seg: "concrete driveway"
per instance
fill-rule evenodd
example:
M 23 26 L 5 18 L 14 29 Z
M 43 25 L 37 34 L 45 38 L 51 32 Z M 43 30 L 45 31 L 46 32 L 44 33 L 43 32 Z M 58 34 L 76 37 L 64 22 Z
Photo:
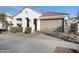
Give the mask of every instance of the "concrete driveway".
M 14 35 L 0 34 L 0 53 L 50 53 L 54 52 L 55 48 L 58 47 L 65 47 L 79 50 L 79 44 L 76 44 L 64 41 L 60 40 L 56 38 L 51 37 L 44 35 L 42 38 L 41 35 L 38 37 L 36 35 L 36 39 L 35 37 L 33 37 L 25 36 L 27 37 L 23 36 L 14 36 L 16 35 L 12 36 Z

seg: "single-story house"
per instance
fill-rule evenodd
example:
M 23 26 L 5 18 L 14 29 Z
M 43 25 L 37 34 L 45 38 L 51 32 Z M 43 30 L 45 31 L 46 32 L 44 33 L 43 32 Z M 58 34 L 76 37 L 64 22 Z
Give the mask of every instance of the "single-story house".
M 69 15 L 66 13 L 52 12 L 46 12 L 42 13 L 34 9 L 30 8 L 24 8 L 24 9 L 19 12 L 19 13 L 14 16 L 13 17 L 13 26 L 16 27 L 23 27 L 23 32 L 25 32 L 25 28 L 27 27 L 31 27 L 32 29 L 32 34 L 34 31 L 38 31 L 50 33 L 50 32 L 55 31 L 60 28 L 61 28 L 61 31 L 65 32 L 66 31 L 67 33 L 67 25 L 66 27 L 68 18 Z

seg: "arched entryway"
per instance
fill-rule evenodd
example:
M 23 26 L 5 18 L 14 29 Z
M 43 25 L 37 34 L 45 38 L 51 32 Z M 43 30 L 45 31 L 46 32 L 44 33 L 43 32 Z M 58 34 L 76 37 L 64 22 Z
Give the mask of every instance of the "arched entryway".
M 35 31 L 37 31 L 37 19 L 34 19 L 34 21 Z
M 29 27 L 29 20 L 30 22 L 29 18 L 26 18 L 27 22 L 27 27 Z

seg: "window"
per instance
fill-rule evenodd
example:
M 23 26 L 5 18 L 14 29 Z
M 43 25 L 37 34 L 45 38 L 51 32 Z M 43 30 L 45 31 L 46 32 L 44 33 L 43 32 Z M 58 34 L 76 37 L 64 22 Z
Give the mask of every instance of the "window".
M 18 18 L 15 20 L 22 21 L 22 18 Z

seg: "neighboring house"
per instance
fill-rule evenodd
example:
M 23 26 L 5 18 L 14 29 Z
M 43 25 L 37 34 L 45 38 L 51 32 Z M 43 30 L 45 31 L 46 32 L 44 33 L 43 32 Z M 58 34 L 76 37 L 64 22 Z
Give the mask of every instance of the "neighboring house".
M 64 31 L 62 32 L 67 31 L 67 27 L 64 25 L 67 25 L 67 23 L 65 23 L 65 20 L 68 20 L 68 14 L 66 13 L 50 12 L 43 12 L 45 13 L 38 12 L 38 11 L 31 8 L 24 8 L 23 10 L 13 17 L 13 26 L 16 27 L 23 27 L 23 32 L 25 32 L 25 28 L 27 27 L 31 27 L 32 29 L 32 34 L 34 31 L 38 31 L 50 33 L 50 32 L 58 30 L 60 27 L 61 29 L 61 31 Z
M 3 25 L 1 21 L 0 24 L 0 29 L 3 29 L 8 30 L 9 28 L 8 24 L 12 23 L 13 19 L 11 14 L 7 13 L 3 13 L 5 16 L 5 20 Z

